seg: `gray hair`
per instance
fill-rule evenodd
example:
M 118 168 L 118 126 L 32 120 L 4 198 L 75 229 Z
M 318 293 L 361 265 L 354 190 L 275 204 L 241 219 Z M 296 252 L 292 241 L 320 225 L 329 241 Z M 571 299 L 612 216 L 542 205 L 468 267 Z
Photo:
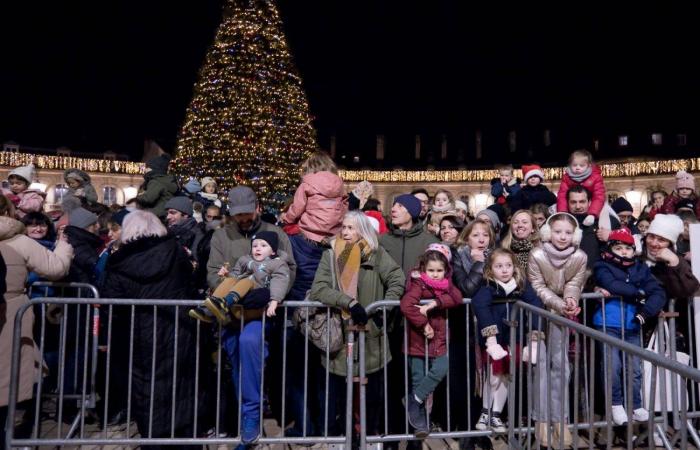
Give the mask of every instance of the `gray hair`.
M 366 241 L 371 251 L 376 251 L 379 246 L 377 233 L 369 219 L 364 213 L 358 210 L 354 210 L 346 213 L 343 220 L 350 219 L 355 222 L 360 237 Z
M 142 210 L 135 210 L 128 214 L 124 219 L 120 238 L 123 243 L 127 243 L 145 237 L 161 237 L 167 235 L 167 230 L 158 217 L 150 211 Z

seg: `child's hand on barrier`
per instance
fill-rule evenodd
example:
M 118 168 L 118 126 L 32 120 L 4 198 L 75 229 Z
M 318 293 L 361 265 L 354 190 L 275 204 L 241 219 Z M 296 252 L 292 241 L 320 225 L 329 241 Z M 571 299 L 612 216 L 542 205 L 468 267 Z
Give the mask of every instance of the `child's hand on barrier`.
M 433 300 L 428 303 L 423 305 L 415 305 L 419 310 L 420 314 L 421 314 L 426 317 L 427 317 L 428 310 L 429 311 L 437 306 L 437 303 Z
M 594 292 L 596 292 L 602 295 L 607 298 L 611 296 L 611 293 L 607 290 L 601 287 L 596 286 L 594 289 Z
M 434 331 L 430 324 L 426 324 L 423 329 L 425 337 L 428 339 L 432 339 L 434 336 Z
M 495 361 L 502 359 L 509 354 L 497 341 L 497 339 L 495 336 L 491 336 L 486 339 L 486 350 L 489 356 Z
M 268 305 L 266 311 L 267 318 L 268 317 L 272 317 L 276 315 L 276 309 L 278 305 L 278 301 L 274 300 L 272 300 Z

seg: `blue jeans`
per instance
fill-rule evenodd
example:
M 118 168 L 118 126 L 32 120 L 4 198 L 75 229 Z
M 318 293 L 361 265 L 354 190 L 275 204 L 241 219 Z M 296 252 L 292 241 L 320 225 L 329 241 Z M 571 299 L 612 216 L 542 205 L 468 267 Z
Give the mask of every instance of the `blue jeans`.
M 265 358 L 268 356 L 268 344 L 262 341 L 262 322 L 255 320 L 245 324 L 242 330 L 227 328 L 222 334 L 222 346 L 228 357 L 232 367 L 232 378 L 236 395 L 241 391 L 241 416 L 259 420 L 260 416 L 261 390 L 260 382 Z M 239 389 L 239 379 L 241 384 Z
M 602 383 L 608 383 L 612 377 L 612 405 L 621 405 L 625 406 L 624 398 L 627 390 L 623 383 L 623 356 L 621 350 L 598 344 L 599 353 L 603 358 L 603 364 L 600 364 Z M 624 376 L 628 378 L 627 382 L 632 382 L 632 401 L 633 409 L 641 408 L 642 369 L 641 360 L 637 357 L 632 357 L 631 361 L 633 373 L 633 379 L 629 381 L 628 372 L 629 368 L 625 366 L 625 371 Z M 641 347 L 639 330 L 624 330 L 624 341 L 636 346 Z M 604 332 L 608 335 L 622 340 L 622 333 L 620 328 L 615 328 L 607 327 L 604 331 L 602 327 L 596 327 L 599 331 Z M 608 375 L 608 352 L 611 352 L 612 367 L 611 376 Z M 625 357 L 625 364 L 629 364 L 630 360 Z

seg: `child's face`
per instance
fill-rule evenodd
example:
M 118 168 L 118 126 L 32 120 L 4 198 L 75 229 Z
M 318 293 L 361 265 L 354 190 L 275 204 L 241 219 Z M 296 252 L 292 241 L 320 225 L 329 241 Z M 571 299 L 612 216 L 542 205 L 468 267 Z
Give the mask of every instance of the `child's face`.
M 576 175 L 580 175 L 584 173 L 589 167 L 590 163 L 587 158 L 579 156 L 574 157 L 570 165 L 571 171 Z
M 634 255 L 634 249 L 633 247 L 623 243 L 617 243 L 610 248 L 614 254 L 621 257 L 626 258 L 632 258 Z
M 429 278 L 433 280 L 440 280 L 444 279 L 445 275 L 445 268 L 442 262 L 438 261 L 430 261 L 426 264 L 425 271 Z
M 640 232 L 642 235 L 646 235 L 647 232 L 650 224 L 648 221 L 644 220 L 637 222 L 637 227 Z
M 662 207 L 665 199 L 663 194 L 661 193 L 656 193 L 654 194 L 653 195 L 653 206 L 657 208 L 657 209 Z
M 212 183 L 209 183 L 204 186 L 204 191 L 205 193 L 212 194 L 216 192 L 216 185 Z
M 551 224 L 551 239 L 552 243 L 557 249 L 562 250 L 566 249 L 572 244 L 574 232 L 575 230 L 572 224 L 565 220 L 557 220 Z
M 502 170 L 498 173 L 500 174 L 500 179 L 502 184 L 505 184 L 511 181 L 513 177 L 513 172 L 510 170 Z
M 529 238 L 533 231 L 533 225 L 529 215 L 522 213 L 514 217 L 511 223 L 511 230 L 514 237 L 518 239 L 523 240 Z
M 471 250 L 486 250 L 490 243 L 490 236 L 486 227 L 487 225 L 476 224 L 473 228 L 467 238 L 467 244 Z
M 255 261 L 262 261 L 269 257 L 274 253 L 272 247 L 265 241 L 261 239 L 255 239 L 252 243 L 252 247 L 251 254 Z
M 546 222 L 546 218 L 544 214 L 542 213 L 534 213 L 532 214 L 537 224 L 538 228 L 541 228 L 542 226 Z
M 13 177 L 9 179 L 8 178 L 8 182 L 10 189 L 13 194 L 18 194 L 28 189 L 28 185 L 25 181 L 18 178 Z
M 534 187 L 540 184 L 541 182 L 541 180 L 539 176 L 531 176 L 527 181 L 527 185 Z
M 684 198 L 689 198 L 693 191 L 692 189 L 688 188 L 680 188 L 679 190 L 678 188 L 678 193 L 679 197 Z
M 81 185 L 81 183 L 77 180 L 73 178 L 69 178 L 67 181 L 68 186 L 73 189 L 76 189 L 80 187 Z
M 492 271 L 496 280 L 505 283 L 509 282 L 513 278 L 514 268 L 512 259 L 506 255 L 497 255 L 492 262 Z
M 436 195 L 434 201 L 435 206 L 440 207 L 444 207 L 448 205 L 449 203 L 449 199 L 447 195 L 447 194 L 441 192 Z

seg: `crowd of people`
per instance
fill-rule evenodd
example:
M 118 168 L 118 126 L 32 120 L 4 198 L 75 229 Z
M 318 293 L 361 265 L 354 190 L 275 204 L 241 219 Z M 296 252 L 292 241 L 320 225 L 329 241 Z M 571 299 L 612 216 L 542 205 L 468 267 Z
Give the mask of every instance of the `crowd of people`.
M 254 443 L 260 436 L 262 412 L 278 417 L 285 397 L 289 424 L 282 424 L 288 437 L 344 434 L 347 366 L 346 345 L 329 353 L 305 342 L 305 331 L 279 313 L 286 300 L 314 300 L 341 310 L 341 324 L 366 326 L 365 361 L 368 435 L 383 432 L 382 414 L 386 397 L 390 433 L 404 432 L 404 410 L 415 436 L 423 439 L 431 430 L 424 411 L 432 405 L 433 419 L 441 422 L 438 404 L 446 400 L 442 382 L 449 372 L 452 381 L 452 429 L 506 430 L 504 411 L 508 398 L 508 359 L 517 356 L 536 365 L 532 411 L 540 439 L 546 443 L 547 435 L 571 444 L 568 427 L 547 429 L 548 423 L 568 423 L 569 360 L 546 358 L 547 352 L 559 355 L 569 348 L 569 330 L 550 322 L 510 349 L 509 303 L 518 299 L 576 321 L 583 319 L 581 293 L 597 291 L 605 297 L 593 307 L 591 325 L 636 345 L 670 298 L 685 302 L 700 287 L 691 270 L 688 225 L 696 222 L 700 207 L 692 174 L 678 171 L 674 192 L 653 191 L 649 204 L 636 219 L 631 204 L 621 197 L 609 203 L 602 174 L 587 150 L 573 151 L 556 195 L 545 186 L 544 171 L 537 165 L 522 166 L 523 180 L 514 178 L 513 166 L 502 166 L 490 185 L 495 203 L 471 216 L 467 204 L 444 189 L 431 194 L 422 188 L 395 197 L 387 214 L 366 180 L 347 192 L 331 157 L 316 151 L 301 165 L 301 183 L 280 214 L 263 213 L 254 190 L 238 185 L 223 196 L 214 178 L 191 179 L 182 184 L 168 171 L 169 159 L 165 154 L 148 161 L 140 193 L 123 207 L 99 205 L 88 174 L 73 168 L 64 172 L 68 191 L 60 216 L 51 217 L 43 211 L 44 193 L 29 189 L 35 177 L 33 166 L 13 168 L 0 198 L 0 248 L 3 289 L 0 342 L 0 420 L 6 418 L 14 313 L 28 301 L 27 287 L 38 280 L 63 280 L 96 285 L 102 298 L 148 299 L 199 299 L 199 305 L 189 308 L 135 308 L 132 362 L 127 345 L 132 317 L 129 309 L 115 308 L 112 320 L 109 411 L 99 419 L 110 426 L 126 421 L 127 400 L 141 436 L 159 437 L 205 435 L 219 414 L 222 432 L 236 437 L 235 415 L 240 403 L 242 446 Z M 35 316 L 31 309 L 22 317 L 19 404 L 30 404 L 40 377 L 55 377 L 56 366 L 36 358 Z M 641 362 L 634 360 L 633 411 L 628 411 L 622 384 L 622 356 L 613 354 L 612 418 L 616 425 L 649 419 L 641 401 Z M 201 376 L 211 364 L 211 352 L 223 353 L 226 375 L 218 402 L 214 369 Z M 401 301 L 386 314 L 366 312 L 372 303 L 384 299 Z M 404 396 L 404 352 L 408 357 L 408 396 Z M 278 390 L 281 367 L 286 367 L 286 391 Z M 686 318 L 677 321 L 679 332 L 687 336 Z M 468 321 L 476 324 L 477 336 L 467 335 Z M 384 393 L 384 365 L 392 382 Z M 127 399 L 127 379 L 132 378 L 131 399 Z M 472 298 L 468 316 L 462 298 Z M 106 330 L 100 330 L 100 344 L 106 344 Z M 282 366 L 282 348 L 286 349 L 287 364 Z M 464 408 L 464 399 L 470 399 L 471 412 Z M 199 329 L 210 330 L 199 340 Z M 358 360 L 353 375 L 359 376 Z

